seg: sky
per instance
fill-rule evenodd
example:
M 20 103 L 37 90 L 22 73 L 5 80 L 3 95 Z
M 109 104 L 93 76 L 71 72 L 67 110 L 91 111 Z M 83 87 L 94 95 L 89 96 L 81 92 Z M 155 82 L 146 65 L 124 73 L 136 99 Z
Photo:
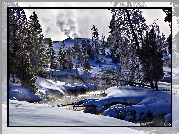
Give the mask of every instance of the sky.
M 27 18 L 34 13 L 33 12 L 34 10 L 39 18 L 39 21 L 42 27 L 42 32 L 45 37 L 50 38 L 55 41 L 60 41 L 65 39 L 70 36 L 71 38 L 78 37 L 91 38 L 92 36 L 92 31 L 91 29 L 94 24 L 97 28 L 99 33 L 99 37 L 101 38 L 102 34 L 107 38 L 109 35 L 109 29 L 108 27 L 110 23 L 110 21 L 112 17 L 110 11 L 111 10 L 103 9 L 25 9 L 25 11 Z M 96 6 L 97 7 L 102 7 L 100 6 L 106 7 L 113 6 L 112 3 L 108 2 L 84 2 L 79 4 L 79 2 L 25 2 L 19 2 L 18 5 L 22 7 L 56 7 L 88 7 L 86 6 L 92 7 Z M 143 9 L 143 16 L 145 17 L 147 24 L 151 25 L 154 21 L 154 20 L 158 19 L 157 23 L 160 27 L 161 33 L 165 33 L 164 34 L 167 38 L 170 33 L 170 30 L 168 22 L 164 22 L 165 14 L 162 10 L 158 9 Z M 161 2 L 155 3 L 148 2 L 147 1 L 146 6 L 166 6 L 171 7 L 171 5 L 167 2 L 159 3 Z M 174 28 L 173 33 L 177 33 L 177 27 L 176 25 L 172 25 Z

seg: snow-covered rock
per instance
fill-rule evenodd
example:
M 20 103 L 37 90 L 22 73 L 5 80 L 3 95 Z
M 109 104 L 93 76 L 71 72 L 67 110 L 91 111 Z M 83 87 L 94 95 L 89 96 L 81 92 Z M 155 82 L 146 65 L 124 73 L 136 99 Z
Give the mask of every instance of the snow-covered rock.
M 19 84 L 14 84 L 10 83 L 9 92 L 9 99 L 12 100 L 18 100 L 20 101 L 25 100 L 30 102 L 34 102 L 42 100 L 40 98 L 40 97 L 31 92 L 28 88 L 23 87 Z

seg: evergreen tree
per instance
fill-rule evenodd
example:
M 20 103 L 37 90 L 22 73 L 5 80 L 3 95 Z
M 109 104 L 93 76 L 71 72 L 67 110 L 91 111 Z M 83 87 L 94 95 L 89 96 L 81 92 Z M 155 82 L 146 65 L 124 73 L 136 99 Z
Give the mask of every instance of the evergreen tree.
M 162 54 L 162 50 L 159 44 L 157 43 L 156 32 L 153 27 L 149 32 L 147 30 L 146 35 L 146 36 L 142 44 L 139 57 L 142 65 L 143 77 L 143 82 L 150 83 L 152 88 L 154 86 L 153 82 L 155 82 L 155 87 L 157 91 L 158 89 L 157 82 L 162 78 L 164 74 L 163 73 L 163 67 Z
M 47 50 L 47 54 L 50 60 L 50 68 L 52 71 L 52 79 L 53 77 L 53 70 L 56 70 L 58 66 L 57 65 L 57 57 L 55 56 L 55 52 L 53 47 L 53 43 L 51 39 L 49 41 L 49 46 Z
M 86 72 L 84 73 L 89 73 L 91 69 L 89 61 L 86 59 L 85 60 L 85 61 L 83 65 L 83 70 Z
M 69 60 L 68 63 L 68 68 L 71 70 L 73 68 L 73 64 L 72 60 Z
M 38 19 L 37 15 L 34 11 L 33 13 L 34 14 L 29 17 L 31 19 L 28 22 L 28 30 L 27 34 L 26 39 L 25 39 L 28 45 L 27 49 L 30 53 L 30 57 L 33 71 L 36 75 L 39 75 L 43 73 L 44 68 L 48 67 L 48 63 L 49 61 L 46 53 L 45 46 L 42 42 L 43 38 L 43 35 L 41 34 L 42 30 L 41 26 Z
M 74 44 L 74 47 L 73 48 L 75 53 L 79 53 L 80 51 L 80 47 L 78 39 L 77 39 Z
M 104 55 L 105 55 L 105 40 L 104 42 L 105 36 L 102 35 L 102 42 L 101 49 L 102 47 L 101 54 Z
M 93 28 L 90 29 L 93 30 L 92 37 L 92 42 L 93 40 L 91 52 L 89 56 L 91 59 L 96 61 L 97 62 L 101 61 L 100 60 L 98 56 L 99 52 L 99 46 L 98 41 L 99 39 L 98 34 L 99 36 L 98 30 L 93 24 Z
M 26 23 L 27 21 L 24 10 L 22 9 L 10 9 L 9 12 L 9 20 L 10 18 L 9 25 L 9 60 L 10 66 L 9 71 L 14 75 L 12 76 L 16 75 L 21 72 L 20 68 L 18 67 L 20 63 L 18 63 L 20 50 L 22 50 L 22 45 L 24 45 L 24 36 L 26 36 Z M 13 77 L 13 82 L 15 82 L 14 78 Z
M 18 67 L 20 71 L 18 74 L 15 75 L 19 78 L 20 78 L 21 82 L 21 85 L 28 88 L 35 94 L 38 90 L 35 85 L 34 82 L 35 84 L 36 79 L 32 70 L 32 67 L 30 61 L 29 53 L 26 49 L 25 51 L 25 45 L 23 45 L 21 52 L 19 55 Z
M 28 88 L 34 93 L 38 92 L 37 91 L 37 89 L 34 83 L 35 83 L 36 78 L 35 80 L 34 74 L 32 70 L 32 67 L 30 62 L 29 53 L 27 50 L 27 45 L 25 41 L 25 38 L 27 34 L 27 21 L 26 16 L 24 10 L 19 8 L 20 9 L 15 9 L 9 10 L 9 17 L 13 17 L 10 19 L 9 28 L 9 50 L 9 54 L 10 52 L 9 58 L 13 58 L 10 60 L 10 64 L 13 66 L 10 68 L 13 75 L 17 75 L 15 76 L 20 79 L 21 83 L 21 85 Z
M 119 74 L 122 79 L 125 80 L 132 82 L 139 82 L 141 78 L 140 73 L 140 67 L 138 57 L 138 51 L 140 47 L 139 44 L 143 39 L 143 32 L 148 29 L 148 26 L 146 25 L 144 17 L 142 16 L 142 12 L 137 9 L 111 9 L 112 17 L 112 19 L 109 28 L 111 29 L 109 38 L 107 40 L 111 47 L 113 47 L 113 52 L 112 54 L 114 61 L 120 61 L 120 72 Z M 126 73 L 122 73 L 129 69 L 129 73 L 125 74 Z
M 87 48 L 88 50 L 87 45 L 88 45 L 86 40 L 84 39 L 83 39 L 81 44 L 82 48 L 82 52 L 84 56 L 87 56 Z
M 69 63 L 68 65 L 68 61 L 70 61 L 71 57 L 70 56 L 71 50 L 65 51 L 67 50 L 63 49 L 65 45 L 63 40 L 61 47 L 59 48 L 58 59 L 60 66 L 64 69 L 62 70 L 68 69 Z

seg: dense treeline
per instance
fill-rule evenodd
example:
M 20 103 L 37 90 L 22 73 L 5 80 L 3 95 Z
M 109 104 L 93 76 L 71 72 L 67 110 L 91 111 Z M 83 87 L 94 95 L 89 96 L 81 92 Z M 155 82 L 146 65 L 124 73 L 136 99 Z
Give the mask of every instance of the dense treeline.
M 47 77 L 47 73 L 44 73 L 44 69 L 48 67 L 51 69 L 52 75 L 49 77 L 54 77 L 53 75 L 54 71 L 58 69 L 67 70 L 82 67 L 85 73 L 90 73 L 91 68 L 89 60 L 93 60 L 97 63 L 101 62 L 105 62 L 100 55 L 107 55 L 111 57 L 113 63 L 120 63 L 120 67 L 115 79 L 123 80 L 120 85 L 125 85 L 124 81 L 127 81 L 131 83 L 143 83 L 145 84 L 150 83 L 152 87 L 157 89 L 157 83 L 163 76 L 163 64 L 162 55 L 170 42 L 168 37 L 166 41 L 164 35 L 160 35 L 159 27 L 156 22 L 149 26 L 144 22 L 146 21 L 139 9 L 111 9 L 112 17 L 109 28 L 111 33 L 105 42 L 105 36 L 102 35 L 102 39 L 100 41 L 98 30 L 93 24 L 92 31 L 92 43 L 84 38 L 80 44 L 77 38 L 72 48 L 67 48 L 64 40 L 59 48 L 58 54 L 55 53 L 53 46 L 53 41 L 49 39 L 48 46 L 45 46 L 42 42 L 43 38 L 41 25 L 35 12 L 30 16 L 28 20 L 23 9 L 13 8 L 9 10 L 9 71 L 13 76 L 13 82 L 15 82 L 14 76 L 20 79 L 22 85 L 30 89 L 34 93 L 36 93 L 37 89 L 34 84 L 36 79 L 35 76 Z M 130 73 L 123 74 L 127 69 Z M 106 49 L 110 49 L 110 51 L 106 53 Z M 169 18 L 164 20 L 170 22 Z M 170 48 L 168 46 L 169 53 L 171 53 Z M 79 62 L 74 62 L 75 60 Z

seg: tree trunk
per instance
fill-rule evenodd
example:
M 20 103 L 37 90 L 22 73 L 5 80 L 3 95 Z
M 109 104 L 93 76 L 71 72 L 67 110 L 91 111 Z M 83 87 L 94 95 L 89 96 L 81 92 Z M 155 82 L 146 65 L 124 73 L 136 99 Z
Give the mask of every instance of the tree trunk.
M 152 81 L 150 84 L 152 89 L 154 89 L 154 85 Z
M 13 80 L 13 83 L 15 83 L 15 79 L 13 74 L 12 76 Z
M 155 85 L 156 91 L 158 91 L 158 85 L 156 80 Z

